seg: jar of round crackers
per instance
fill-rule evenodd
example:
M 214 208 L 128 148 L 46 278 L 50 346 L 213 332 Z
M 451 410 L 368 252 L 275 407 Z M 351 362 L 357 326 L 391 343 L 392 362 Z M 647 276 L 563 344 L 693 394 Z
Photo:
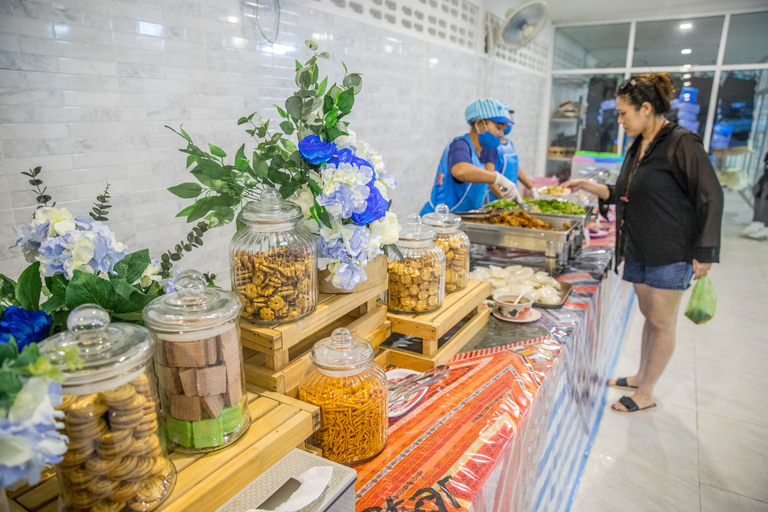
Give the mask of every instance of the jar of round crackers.
M 235 293 L 208 287 L 202 274 L 192 269 L 180 273 L 174 282 L 175 293 L 163 295 L 152 301 L 143 311 L 144 324 L 156 335 L 155 364 L 166 436 L 171 448 L 179 452 L 196 453 L 214 451 L 235 442 L 249 428 L 250 416 L 247 406 L 239 323 L 241 302 Z
M 239 216 L 245 226 L 236 233 L 230 244 L 230 256 L 232 288 L 240 298 L 243 308 L 242 317 L 257 324 L 272 325 L 295 321 L 313 312 L 316 308 L 318 296 L 317 270 L 317 250 L 315 237 L 302 224 L 303 217 L 301 209 L 297 204 L 283 200 L 276 189 L 266 189 L 258 201 L 247 203 Z
M 323 457 L 335 462 L 348 465 L 363 462 L 374 457 L 384 449 L 387 439 L 388 416 L 387 412 L 388 396 L 387 379 L 381 367 L 373 361 L 374 353 L 372 346 L 364 339 L 354 337 L 347 328 L 337 328 L 330 337 L 317 342 L 311 350 L 310 357 L 312 364 L 305 373 L 299 392 L 299 398 L 303 401 L 316 405 L 321 409 L 322 423 L 320 429 L 310 438 L 310 444 L 322 449 Z
M 436 233 L 433 228 L 422 223 L 419 217 L 414 215 L 401 231 L 397 245 L 404 258 L 395 257 L 388 260 L 388 271 L 389 285 L 387 293 L 387 304 L 389 311 L 400 313 L 424 313 L 436 310 L 442 305 L 445 293 L 445 252 L 435 241 Z
M 445 287 L 446 294 L 466 288 L 470 264 L 470 241 L 467 235 L 459 229 L 462 221 L 460 216 L 450 213 L 449 207 L 444 204 L 440 204 L 435 207 L 435 212 L 423 215 L 423 222 L 433 227 L 436 233 L 436 242 L 443 250 L 446 256 Z
M 176 481 L 176 470 L 169 459 L 159 430 L 157 389 L 152 363 L 155 341 L 153 335 L 144 327 L 122 323 L 110 323 L 109 314 L 97 305 L 88 304 L 73 309 L 68 318 L 66 331 L 50 337 L 41 344 L 41 350 L 63 373 L 61 410 L 65 432 L 69 439 L 68 449 L 56 469 L 60 488 L 59 509 L 70 511 L 150 511 L 156 509 L 172 491 Z M 83 363 L 76 368 L 66 364 L 76 352 Z

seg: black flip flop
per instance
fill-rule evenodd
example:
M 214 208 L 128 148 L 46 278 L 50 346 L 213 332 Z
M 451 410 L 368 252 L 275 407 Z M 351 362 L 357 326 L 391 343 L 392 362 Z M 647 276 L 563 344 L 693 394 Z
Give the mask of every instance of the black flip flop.
M 614 412 L 621 413 L 627 413 L 640 412 L 652 410 L 656 408 L 656 404 L 654 403 L 648 406 L 643 408 L 639 408 L 635 401 L 630 397 L 624 396 L 618 401 L 627 408 L 627 411 L 623 411 L 617 410 L 612 407 L 611 408 Z
M 613 387 L 631 389 L 638 389 L 638 387 L 636 386 L 629 385 L 626 377 L 616 378 L 616 382 L 617 383 L 610 387 Z

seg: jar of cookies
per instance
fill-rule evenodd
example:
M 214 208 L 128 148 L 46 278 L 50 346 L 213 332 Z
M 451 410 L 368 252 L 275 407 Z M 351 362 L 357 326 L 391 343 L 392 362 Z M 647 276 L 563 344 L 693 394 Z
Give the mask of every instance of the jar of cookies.
M 446 258 L 445 287 L 446 294 L 466 288 L 470 264 L 469 252 L 470 248 L 470 241 L 467 235 L 459 229 L 462 220 L 460 216 L 450 213 L 449 207 L 444 204 L 440 204 L 435 207 L 435 212 L 423 215 L 423 222 L 433 227 L 436 233 L 436 243 L 444 250 Z
M 389 285 L 387 293 L 387 306 L 390 311 L 398 313 L 424 313 L 436 310 L 442 305 L 445 293 L 445 254 L 442 249 L 435 241 L 436 234 L 434 229 L 422 223 L 418 216 L 414 215 L 401 231 L 397 245 L 404 258 L 395 257 L 388 261 L 388 271 Z
M 161 296 L 151 302 L 143 311 L 144 324 L 156 335 L 155 363 L 166 436 L 172 448 L 177 451 L 197 453 L 213 451 L 235 442 L 249 428 L 250 416 L 247 406 L 239 323 L 241 308 L 240 300 L 235 293 L 208 287 L 202 274 L 192 269 L 180 273 L 174 282 L 175 292 Z
M 301 209 L 297 204 L 283 200 L 277 190 L 267 188 L 258 201 L 247 203 L 239 216 L 245 226 L 236 233 L 230 244 L 230 256 L 232 288 L 240 298 L 243 308 L 242 317 L 257 324 L 272 325 L 295 321 L 313 312 L 316 308 L 318 295 L 317 270 L 317 250 L 315 237 L 301 223 L 303 217 Z
M 61 410 L 65 432 L 69 439 L 68 449 L 56 469 L 60 488 L 59 509 L 69 511 L 150 511 L 156 509 L 171 492 L 176 481 L 176 470 L 167 455 L 164 443 L 159 433 L 157 392 L 152 362 L 155 340 L 147 328 L 123 323 L 110 323 L 109 314 L 97 305 L 88 304 L 73 309 L 67 320 L 68 331 L 50 337 L 41 344 L 41 350 L 63 373 Z M 67 364 L 75 353 L 79 356 L 83 366 Z
M 347 328 L 337 328 L 330 337 L 316 342 L 309 355 L 312 363 L 305 374 L 299 392 L 299 398 L 303 401 L 316 405 L 321 408 L 322 424 L 310 440 L 310 444 L 322 449 L 323 457 L 335 462 L 348 465 L 363 462 L 374 457 L 384 449 L 387 439 L 388 416 L 387 412 L 388 396 L 387 379 L 381 367 L 373 361 L 373 348 L 366 340 L 354 337 Z

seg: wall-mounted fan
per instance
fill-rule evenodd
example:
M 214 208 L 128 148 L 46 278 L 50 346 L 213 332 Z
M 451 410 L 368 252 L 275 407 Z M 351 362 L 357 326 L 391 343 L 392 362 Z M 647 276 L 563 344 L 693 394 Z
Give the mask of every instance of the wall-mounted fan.
M 493 54 L 495 44 L 500 43 L 506 45 L 509 49 L 514 50 L 523 47 L 533 40 L 544 27 L 548 19 L 548 6 L 543 0 L 534 0 L 516 9 L 511 9 L 506 13 L 506 17 L 497 30 L 489 30 L 489 54 Z

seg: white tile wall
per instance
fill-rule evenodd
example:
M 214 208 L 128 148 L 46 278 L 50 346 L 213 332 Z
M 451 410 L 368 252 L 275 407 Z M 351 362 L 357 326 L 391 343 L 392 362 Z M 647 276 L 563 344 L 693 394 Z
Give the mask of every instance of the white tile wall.
M 302 41 L 312 38 L 334 57 L 321 69 L 333 79 L 341 79 L 341 60 L 365 79 L 351 118 L 353 130 L 381 151 L 390 170 L 401 181 L 392 205 L 399 215 L 417 211 L 426 200 L 443 146 L 467 129 L 462 117 L 466 106 L 482 94 L 503 98 L 517 109 L 514 137 L 524 170 L 535 166 L 546 75 L 469 49 L 450 39 L 430 38 L 430 33 L 409 35 L 402 21 L 417 14 L 399 13 L 397 31 L 386 18 L 351 19 L 313 1 L 283 2 L 277 42 L 270 45 L 257 30 L 252 7 L 237 0 L 39 0 L 0 0 L 0 271 L 16 277 L 25 265 L 17 249 L 8 248 L 16 241 L 10 226 L 28 221 L 36 200 L 21 172 L 41 164 L 44 179 L 57 203 L 84 215 L 107 180 L 112 184 L 113 205 L 110 226 L 131 249 L 148 247 L 156 257 L 180 240 L 191 227 L 173 215 L 187 204 L 166 191 L 167 187 L 187 180 L 181 139 L 162 126 L 183 124 L 199 145 L 212 141 L 232 154 L 247 136 L 236 124 L 237 118 L 255 111 L 267 119 L 276 117 L 272 103 L 282 103 L 293 91 L 293 60 L 309 58 Z M 205 235 L 205 247 L 182 260 L 183 266 L 217 271 L 227 280 L 226 248 L 232 229 L 216 229 Z M 440 1 L 452 9 L 469 3 Z M 401 6 L 431 2 L 398 0 Z M 482 23 L 482 13 L 474 12 L 478 28 Z

